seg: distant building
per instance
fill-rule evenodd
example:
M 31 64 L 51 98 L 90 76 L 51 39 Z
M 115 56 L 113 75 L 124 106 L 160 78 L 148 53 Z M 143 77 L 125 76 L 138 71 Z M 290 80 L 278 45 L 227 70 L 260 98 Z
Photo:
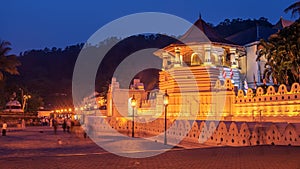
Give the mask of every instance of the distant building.
M 4 112 L 19 113 L 24 113 L 24 112 L 19 101 L 15 100 L 10 100 L 12 101 L 9 101 L 6 105 Z
M 119 83 L 116 78 L 112 78 L 112 81 L 109 87 L 108 93 L 107 96 L 107 116 L 130 116 L 132 115 L 132 111 L 130 103 L 131 98 L 132 99 L 133 95 L 137 101 L 137 103 L 136 107 L 139 108 L 141 107 L 142 103 L 140 103 L 144 100 L 147 100 L 147 93 L 144 89 L 144 84 L 139 81 L 141 80 L 137 79 L 134 79 L 133 83 L 130 87 L 130 89 L 121 89 Z
M 255 26 L 242 31 L 228 37 L 226 39 L 234 43 L 245 47 L 246 55 L 246 57 L 240 58 L 241 63 L 240 67 L 241 67 L 242 74 L 245 74 L 247 83 L 250 88 L 256 88 L 257 85 L 262 85 L 263 83 L 263 73 L 265 69 L 265 64 L 267 61 L 265 57 L 261 57 L 260 59 L 257 58 L 257 54 L 259 49 L 257 47 L 261 39 L 268 40 L 269 36 L 276 33 L 280 30 L 291 25 L 294 22 L 292 21 L 285 20 L 281 17 L 279 21 L 276 23 L 274 27 L 262 26 L 258 24 Z

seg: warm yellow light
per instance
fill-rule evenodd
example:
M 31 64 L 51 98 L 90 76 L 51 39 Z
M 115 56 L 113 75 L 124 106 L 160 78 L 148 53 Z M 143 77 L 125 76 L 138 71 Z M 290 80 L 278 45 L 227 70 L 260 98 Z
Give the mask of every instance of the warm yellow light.
M 167 106 L 169 103 L 169 95 L 167 94 L 167 90 L 166 90 L 164 95 L 163 96 L 163 101 L 165 106 Z
M 71 110 L 73 109 L 69 108 L 69 112 L 73 111 Z
M 134 107 L 136 106 L 136 100 L 134 96 L 134 94 L 131 100 L 131 106 Z

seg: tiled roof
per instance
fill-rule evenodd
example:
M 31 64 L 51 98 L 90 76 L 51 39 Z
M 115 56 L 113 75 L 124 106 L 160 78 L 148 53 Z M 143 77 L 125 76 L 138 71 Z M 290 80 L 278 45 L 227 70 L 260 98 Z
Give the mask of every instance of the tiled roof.
M 258 41 L 261 39 L 263 39 L 267 40 L 269 37 L 271 35 L 277 32 L 277 30 L 270 27 L 264 26 L 255 26 L 237 33 L 228 37 L 224 38 L 235 43 L 239 45 L 245 45 L 253 42 Z
M 233 44 L 233 43 L 223 38 L 210 26 L 200 17 L 194 24 L 179 40 L 185 43 L 192 42 L 213 42 L 229 44 Z

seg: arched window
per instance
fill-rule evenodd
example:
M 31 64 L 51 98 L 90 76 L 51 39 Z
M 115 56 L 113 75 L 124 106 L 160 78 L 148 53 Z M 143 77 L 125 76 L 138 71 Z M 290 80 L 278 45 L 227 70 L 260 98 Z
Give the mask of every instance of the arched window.
M 194 53 L 194 54 L 191 55 L 191 65 L 193 66 L 197 66 L 202 64 L 202 62 L 201 58 L 199 54 Z
M 219 65 L 220 63 L 219 62 L 218 55 L 214 53 L 212 53 L 211 56 L 211 63 L 215 65 Z

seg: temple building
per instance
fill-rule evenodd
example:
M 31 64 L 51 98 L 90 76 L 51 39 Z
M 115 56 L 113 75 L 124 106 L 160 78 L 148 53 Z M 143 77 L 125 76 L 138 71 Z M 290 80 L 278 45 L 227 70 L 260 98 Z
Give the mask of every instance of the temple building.
M 218 78 L 224 81 L 225 78 L 232 78 L 234 85 L 238 88 L 242 88 L 243 77 L 241 74 L 241 59 L 239 58 L 246 56 L 245 50 L 243 46 L 237 45 L 223 38 L 216 32 L 200 17 L 188 31 L 180 38 L 178 42 L 170 45 L 161 50 L 154 53 L 163 60 L 162 69 L 170 72 L 175 71 L 184 72 L 186 68 L 191 70 L 195 73 L 206 74 L 210 80 L 213 85 Z M 161 72 L 160 77 L 160 89 L 162 90 L 166 89 L 163 80 L 165 76 L 165 72 Z M 209 88 L 202 88 L 199 90 L 206 90 Z M 206 80 L 208 79 L 202 78 L 198 80 Z
M 167 142 L 176 145 L 178 140 L 200 145 L 204 143 L 213 146 L 223 145 L 232 146 L 271 145 L 300 145 L 300 83 L 295 83 L 289 87 L 284 84 L 273 86 L 271 82 L 263 87 L 259 86 L 262 82 L 262 74 L 266 60 L 262 57 L 257 59 L 258 44 L 260 39 L 267 39 L 270 35 L 292 23 L 282 19 L 272 28 L 259 25 L 230 36 L 225 39 L 221 38 L 209 25 L 200 18 L 193 25 L 178 41 L 153 54 L 162 59 L 162 66 L 159 76 L 159 88 L 152 91 L 145 91 L 143 83 L 139 79 L 134 79 L 128 89 L 121 89 L 117 79 L 113 78 L 107 94 L 107 113 L 102 115 L 104 119 L 96 117 L 99 110 L 87 109 L 88 113 L 97 114 L 86 118 L 86 126 L 91 127 L 93 136 L 113 129 L 129 137 L 155 138 L 155 142 Z M 87 98 L 84 104 L 89 105 L 91 100 Z M 137 104 L 130 104 L 134 97 Z M 249 85 L 249 89 L 244 85 L 245 80 Z M 168 97 L 168 101 L 163 100 Z
M 170 96 L 170 103 L 168 110 L 172 116 L 176 116 L 182 113 L 187 117 L 192 115 L 206 116 L 212 113 L 212 91 L 217 80 L 221 80 L 224 84 L 225 79 L 227 78 L 231 79 L 234 90 L 243 89 L 243 84 L 245 71 L 243 72 L 241 68 L 241 58 L 246 57 L 245 49 L 243 46 L 237 45 L 223 38 L 219 35 L 200 17 L 188 31 L 181 37 L 177 43 L 171 44 L 162 50 L 155 52 L 155 54 L 163 60 L 162 70 L 159 75 L 159 89 L 162 91 L 167 91 Z M 231 102 L 227 98 L 226 102 Z M 231 110 L 227 110 L 227 112 L 231 112 Z M 199 93 L 199 96 L 194 95 Z
M 222 38 L 200 17 L 188 31 L 176 42 L 167 46 L 161 50 L 156 51 L 154 54 L 162 59 L 162 69 L 159 74 L 159 89 L 148 92 L 144 91 L 143 83 L 135 79 L 129 89 L 121 89 L 117 79 L 113 78 L 107 96 L 107 116 L 118 117 L 130 117 L 134 113 L 130 105 L 130 100 L 134 96 L 137 101 L 135 115 L 146 117 L 157 117 L 161 116 L 164 108 L 163 101 L 163 96 L 166 90 L 169 96 L 168 113 L 168 118 L 175 119 L 179 116 L 186 119 L 193 117 L 200 120 L 249 121 L 257 121 L 258 119 L 264 121 L 286 121 L 295 122 L 300 112 L 300 85 L 297 83 L 290 87 L 283 85 L 276 88 L 271 85 L 267 88 L 257 86 L 261 81 L 265 62 L 265 58 L 257 59 L 257 45 L 260 39 L 265 39 L 290 23 L 281 18 L 274 28 L 266 27 L 257 25 L 253 27 L 226 38 Z M 249 83 L 249 89 L 244 87 L 245 81 Z

